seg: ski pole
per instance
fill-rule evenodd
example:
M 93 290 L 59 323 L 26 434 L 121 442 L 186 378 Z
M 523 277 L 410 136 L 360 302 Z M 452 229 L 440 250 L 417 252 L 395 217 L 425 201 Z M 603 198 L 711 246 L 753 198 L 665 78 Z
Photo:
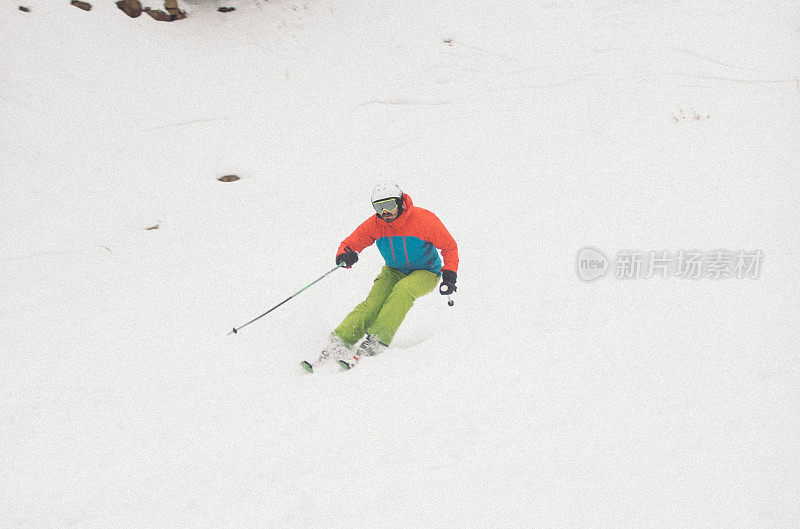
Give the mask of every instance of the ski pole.
M 447 297 L 448 299 L 447 305 L 451 307 L 454 306 L 454 302 L 449 294 Z
M 276 305 L 264 313 L 239 327 L 234 327 L 232 331 L 227 334 L 237 334 L 239 330 L 265 316 L 301 293 L 334 271 L 344 266 L 344 263 L 340 263 L 335 267 L 324 274 L 317 279 L 286 299 Z

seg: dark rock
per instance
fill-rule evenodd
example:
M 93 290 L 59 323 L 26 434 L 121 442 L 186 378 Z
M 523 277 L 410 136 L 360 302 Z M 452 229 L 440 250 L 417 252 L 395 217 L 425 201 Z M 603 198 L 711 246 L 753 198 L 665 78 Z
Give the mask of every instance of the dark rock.
M 186 19 L 187 17 L 186 13 L 179 8 L 177 0 L 165 0 L 164 5 L 166 12 L 170 14 L 172 21 Z
M 130 17 L 135 18 L 141 15 L 142 11 L 143 11 L 141 2 L 138 0 L 120 0 L 116 2 L 117 7 Z
M 236 9 L 233 7 L 220 7 L 219 6 L 218 11 L 222 13 L 226 13 L 234 11 Z
M 236 175 L 231 175 L 226 175 L 219 178 L 218 179 L 219 181 L 224 182 L 231 182 L 236 181 L 240 179 L 241 178 Z
M 26 13 L 30 13 L 30 8 L 23 6 L 19 6 L 19 10 Z
M 154 10 L 148 7 L 146 7 L 142 10 L 152 18 L 157 21 L 169 22 L 173 20 L 171 16 L 164 11 L 160 10 Z
M 70 4 L 81 9 L 85 11 L 90 11 L 92 8 L 91 4 L 78 0 L 72 0 Z

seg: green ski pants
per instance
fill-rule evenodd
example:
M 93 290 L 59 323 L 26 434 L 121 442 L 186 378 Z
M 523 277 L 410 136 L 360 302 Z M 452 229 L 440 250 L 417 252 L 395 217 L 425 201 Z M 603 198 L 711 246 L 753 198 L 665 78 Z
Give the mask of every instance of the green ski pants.
M 426 270 L 416 270 L 407 275 L 385 265 L 376 279 L 367 298 L 350 313 L 334 331 L 345 343 L 352 345 L 359 341 L 366 332 L 374 336 L 383 344 L 389 345 L 399 327 L 416 299 L 434 290 L 438 281 L 438 275 Z

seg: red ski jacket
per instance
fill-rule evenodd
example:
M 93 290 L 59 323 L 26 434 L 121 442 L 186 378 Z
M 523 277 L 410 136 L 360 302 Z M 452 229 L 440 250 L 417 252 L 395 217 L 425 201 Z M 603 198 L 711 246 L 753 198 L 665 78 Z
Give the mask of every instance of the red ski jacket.
M 457 243 L 436 215 L 425 209 L 414 206 L 410 197 L 404 193 L 404 205 L 402 214 L 390 224 L 376 214 L 366 220 L 349 236 L 340 244 L 337 255 L 345 252 L 347 247 L 359 253 L 373 243 L 377 243 L 378 248 L 387 265 L 405 274 L 415 270 L 427 270 L 439 275 L 443 269 L 456 273 L 459 264 Z M 440 258 L 436 248 L 440 249 L 444 262 Z

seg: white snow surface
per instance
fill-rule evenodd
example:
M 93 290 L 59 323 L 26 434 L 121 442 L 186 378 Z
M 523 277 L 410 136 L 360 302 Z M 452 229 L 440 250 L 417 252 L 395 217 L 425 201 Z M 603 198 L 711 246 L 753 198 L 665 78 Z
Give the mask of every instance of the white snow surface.
M 0 486 L 0 527 L 181 528 L 217 527 L 336 528 L 637 527 L 800 528 L 800 235 L 800 3 L 796 0 L 654 1 L 246 0 L 183 3 L 190 18 L 170 24 L 126 17 L 111 1 L 96 0 L 90 13 L 53 0 L 13 0 L 0 9 Z M 307 375 L 297 363 L 318 353 L 328 334 L 366 294 L 383 261 L 372 246 L 351 270 L 339 270 L 237 335 L 226 334 L 330 270 L 339 242 L 370 214 L 370 189 L 384 179 L 395 181 L 421 206 L 436 212 L 458 241 L 461 261 L 454 308 L 435 292 L 418 300 L 389 350 L 344 373 L 331 368 Z M 586 244 L 605 250 L 763 250 L 763 268 L 758 279 L 662 279 L 579 281 L 575 253 Z M 223 184 L 216 178 L 232 172 L 243 179 Z

